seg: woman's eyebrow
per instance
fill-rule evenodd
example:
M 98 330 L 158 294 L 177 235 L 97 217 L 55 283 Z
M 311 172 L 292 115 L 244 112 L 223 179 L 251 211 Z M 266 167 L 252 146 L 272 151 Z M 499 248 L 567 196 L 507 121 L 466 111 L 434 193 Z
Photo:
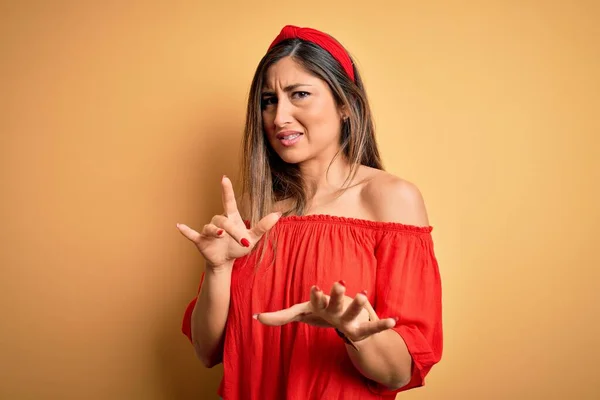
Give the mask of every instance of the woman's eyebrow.
M 309 86 L 309 87 L 314 85 L 299 83 L 295 83 L 297 84 L 292 84 L 287 86 L 283 89 L 285 93 L 286 92 L 289 92 L 294 90 L 298 88 L 298 87 Z M 265 89 L 262 91 L 262 95 L 272 95 L 276 93 L 270 89 Z

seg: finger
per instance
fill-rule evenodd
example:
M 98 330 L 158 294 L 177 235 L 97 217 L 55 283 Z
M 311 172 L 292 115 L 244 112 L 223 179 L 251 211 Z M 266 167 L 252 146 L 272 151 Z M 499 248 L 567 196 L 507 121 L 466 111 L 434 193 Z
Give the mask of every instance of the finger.
M 224 237 L 224 230 L 220 228 L 213 224 L 208 224 L 204 226 L 202 233 L 202 235 L 209 237 L 217 238 L 221 238 Z
M 365 306 L 368 302 L 368 299 L 366 295 L 366 291 L 363 291 L 355 296 L 355 297 L 348 307 L 344 312 L 340 319 L 342 323 L 349 323 L 353 321 L 365 310 Z
M 364 307 L 367 311 L 369 315 L 369 320 L 372 321 L 378 321 L 379 319 L 378 315 L 377 314 L 368 300 Z
M 312 313 L 308 313 L 310 314 L 302 314 L 297 320 L 300 322 L 308 324 L 314 326 L 319 327 L 330 328 L 334 326 L 319 316 Z
M 280 326 L 294 321 L 298 319 L 302 314 L 310 312 L 310 306 L 308 302 L 297 304 L 289 308 L 274 312 L 271 312 L 256 314 L 253 317 L 263 324 L 271 326 Z
M 223 230 L 232 237 L 241 245 L 245 247 L 250 247 L 251 243 L 249 239 L 250 236 L 245 228 L 240 229 L 237 225 L 232 222 L 229 218 L 222 215 L 215 215 L 210 223 Z
M 367 337 L 380 332 L 393 328 L 397 322 L 397 318 L 387 318 L 376 321 L 373 321 L 361 324 L 361 325 L 351 332 L 353 337 L 362 338 Z
M 250 231 L 252 236 L 255 241 L 257 241 L 278 222 L 282 214 L 279 212 L 269 214 L 259 221 Z
M 311 288 L 310 299 L 310 304 L 313 310 L 317 311 L 325 309 L 328 305 L 329 300 L 319 287 L 315 285 Z
M 222 186 L 222 196 L 223 208 L 226 216 L 233 216 L 239 214 L 235 197 L 233 186 L 231 181 L 228 177 L 224 175 L 221 182 Z
M 331 297 L 326 311 L 334 315 L 338 315 L 343 312 L 344 300 L 345 287 L 345 283 L 342 279 L 341 281 L 334 283 L 331 292 Z
M 198 242 L 200 238 L 200 234 L 186 225 L 184 224 L 179 224 L 179 223 L 176 225 L 181 234 L 191 241 L 195 243 L 197 243 Z

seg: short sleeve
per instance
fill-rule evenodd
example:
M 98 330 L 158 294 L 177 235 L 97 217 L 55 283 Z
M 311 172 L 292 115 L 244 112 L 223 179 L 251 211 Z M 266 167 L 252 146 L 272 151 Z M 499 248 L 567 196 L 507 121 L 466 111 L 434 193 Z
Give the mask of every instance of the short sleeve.
M 192 313 L 197 301 L 197 297 L 194 297 L 187 306 L 184 313 L 182 324 L 182 331 L 184 335 L 188 337 L 191 343 L 192 341 L 191 325 Z M 205 274 L 203 271 L 200 281 L 198 289 L 199 294 Z
M 376 383 L 370 389 L 379 394 L 391 394 L 423 386 L 425 378 L 433 366 L 440 361 L 443 349 L 441 280 L 431 235 L 431 227 L 425 228 L 407 227 L 408 231 L 383 231 L 375 251 L 377 262 L 376 289 L 374 308 L 380 318 L 399 317 L 397 325 L 393 328 L 403 339 L 412 358 L 412 375 L 409 383 L 400 389 L 392 390 Z

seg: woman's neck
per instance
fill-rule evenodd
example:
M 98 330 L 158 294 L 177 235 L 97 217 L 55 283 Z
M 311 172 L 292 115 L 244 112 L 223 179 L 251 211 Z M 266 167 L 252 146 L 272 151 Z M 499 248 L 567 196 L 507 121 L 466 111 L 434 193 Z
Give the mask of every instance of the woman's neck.
M 344 156 L 340 155 L 332 162 L 329 160 L 325 162 L 321 160 L 311 160 L 301 164 L 299 167 L 305 183 L 308 196 L 308 199 L 331 194 L 337 192 L 344 187 L 351 169 L 350 164 Z

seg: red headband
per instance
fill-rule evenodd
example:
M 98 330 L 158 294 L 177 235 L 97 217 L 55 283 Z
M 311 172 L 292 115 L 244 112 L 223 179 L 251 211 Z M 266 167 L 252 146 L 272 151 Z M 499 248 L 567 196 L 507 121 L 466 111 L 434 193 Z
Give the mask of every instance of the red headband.
M 341 65 L 352 81 L 355 82 L 355 78 L 352 61 L 344 47 L 332 37 L 327 34 L 311 28 L 304 28 L 288 25 L 283 28 L 278 36 L 274 40 L 269 47 L 269 50 L 277 44 L 284 40 L 289 39 L 296 38 L 311 42 L 319 46 L 330 53 Z

